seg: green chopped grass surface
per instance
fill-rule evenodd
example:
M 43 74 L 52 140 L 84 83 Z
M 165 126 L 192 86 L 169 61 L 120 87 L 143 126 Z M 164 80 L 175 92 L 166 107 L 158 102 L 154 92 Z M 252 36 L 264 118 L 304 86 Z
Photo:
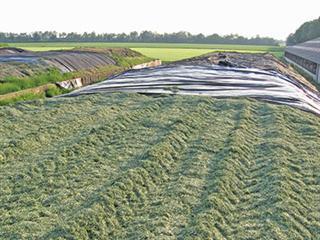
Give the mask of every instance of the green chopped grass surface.
M 191 96 L 162 96 L 155 98 L 142 95 L 117 93 L 117 94 L 83 96 L 75 98 L 62 98 L 19 103 L 13 106 L 0 107 L 0 239 L 317 239 L 320 233 L 319 201 L 320 197 L 320 124 L 319 117 L 290 107 L 243 99 L 219 99 Z

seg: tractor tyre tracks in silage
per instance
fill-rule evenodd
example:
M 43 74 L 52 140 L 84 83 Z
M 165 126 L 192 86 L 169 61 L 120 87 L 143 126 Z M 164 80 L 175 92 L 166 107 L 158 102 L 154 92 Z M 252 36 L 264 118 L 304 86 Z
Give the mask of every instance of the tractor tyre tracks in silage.
M 320 198 L 320 173 L 319 153 L 315 150 L 319 143 L 320 127 L 316 116 L 283 106 L 279 106 L 248 100 L 222 100 L 203 97 L 191 97 L 173 96 L 153 98 L 136 94 L 112 94 L 108 96 L 87 96 L 79 98 L 51 100 L 44 104 L 40 101 L 36 104 L 21 104 L 15 108 L 5 107 L 1 118 L 3 125 L 1 180 L 5 185 L 1 190 L 0 204 L 4 219 L 0 226 L 1 237 L 69 238 L 73 239 L 98 238 L 129 239 L 145 238 L 170 239 L 246 239 L 250 238 L 295 239 L 314 239 L 320 232 L 320 220 L 318 203 Z M 50 126 L 39 131 L 38 127 L 40 123 Z M 14 142 L 8 140 L 20 135 L 22 137 Z M 8 132 L 16 126 L 17 131 Z

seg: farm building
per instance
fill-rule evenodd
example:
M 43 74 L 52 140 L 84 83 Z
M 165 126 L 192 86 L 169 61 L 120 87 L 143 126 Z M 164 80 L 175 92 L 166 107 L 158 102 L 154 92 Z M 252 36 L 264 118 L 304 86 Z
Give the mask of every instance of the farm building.
M 320 38 L 316 38 L 318 39 L 311 40 L 294 46 L 290 46 L 285 49 L 285 59 L 289 62 L 300 68 L 318 82 L 320 82 Z

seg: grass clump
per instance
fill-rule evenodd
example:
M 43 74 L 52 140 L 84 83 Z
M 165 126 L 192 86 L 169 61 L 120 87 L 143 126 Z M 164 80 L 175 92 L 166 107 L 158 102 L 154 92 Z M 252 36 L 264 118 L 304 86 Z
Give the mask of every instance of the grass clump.
M 139 56 L 132 56 L 126 57 L 119 55 L 121 54 L 113 53 L 112 56 L 112 58 L 116 61 L 117 65 L 126 68 L 130 68 L 136 65 L 152 61 L 155 58 L 149 57 L 144 56 L 139 53 L 137 55 Z
M 52 97 L 68 93 L 72 90 L 64 89 L 63 89 L 59 87 L 54 85 L 50 85 L 46 91 L 45 92 L 45 96 L 49 98 Z

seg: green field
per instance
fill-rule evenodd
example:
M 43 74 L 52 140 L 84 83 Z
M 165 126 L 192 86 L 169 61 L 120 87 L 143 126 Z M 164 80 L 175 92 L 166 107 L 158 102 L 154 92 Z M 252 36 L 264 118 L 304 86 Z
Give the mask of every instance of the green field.
M 64 49 L 70 49 L 76 47 L 92 47 L 115 48 L 113 47 L 121 48 L 125 47 L 127 48 L 131 48 L 149 57 L 154 58 L 158 58 L 164 61 L 172 61 L 179 60 L 196 56 L 204 54 L 209 52 L 216 51 L 228 51 L 247 52 L 254 53 L 269 52 L 274 54 L 275 56 L 280 57 L 283 55 L 283 47 L 271 46 L 243 45 L 232 45 L 210 44 L 196 44 L 162 43 L 107 43 L 92 42 L 88 43 L 20 43 L 10 44 L 10 46 L 15 47 L 19 47 L 35 51 L 42 51 Z
M 158 59 L 160 59 L 163 61 L 175 61 L 179 60 L 193 57 L 205 54 L 213 51 L 211 50 L 213 49 L 193 49 L 173 48 L 133 48 L 131 49 L 139 52 L 146 56 Z
M 264 51 L 281 51 L 283 47 L 272 46 L 250 45 L 235 45 L 213 44 L 194 44 L 172 43 L 119 43 L 97 42 L 82 43 L 80 42 L 75 43 L 69 42 L 53 42 L 51 43 L 10 43 L 9 46 L 20 47 L 30 47 L 28 48 L 37 47 L 53 47 L 57 48 L 64 47 L 101 47 L 105 48 L 114 47 L 121 48 L 125 47 L 130 48 L 177 48 L 198 49 L 226 49 L 241 50 Z
M 223 52 L 228 51 L 233 51 L 247 53 L 262 53 L 266 51 L 258 50 L 248 50 L 216 49 L 200 49 L 194 48 L 196 49 L 172 48 L 133 48 L 131 49 L 139 52 L 146 56 L 154 58 L 160 59 L 163 61 L 175 61 L 189 58 L 202 55 L 208 53 L 215 51 Z M 282 52 L 273 52 L 277 57 L 281 56 Z
M 110 94 L 46 100 L 18 104 L 13 107 L 0 107 L 0 217 L 0 239 L 317 239 L 320 233 L 319 201 L 320 197 L 320 122 L 317 116 L 289 107 L 242 99 L 218 99 L 203 97 L 164 96 L 155 98 L 137 94 Z

